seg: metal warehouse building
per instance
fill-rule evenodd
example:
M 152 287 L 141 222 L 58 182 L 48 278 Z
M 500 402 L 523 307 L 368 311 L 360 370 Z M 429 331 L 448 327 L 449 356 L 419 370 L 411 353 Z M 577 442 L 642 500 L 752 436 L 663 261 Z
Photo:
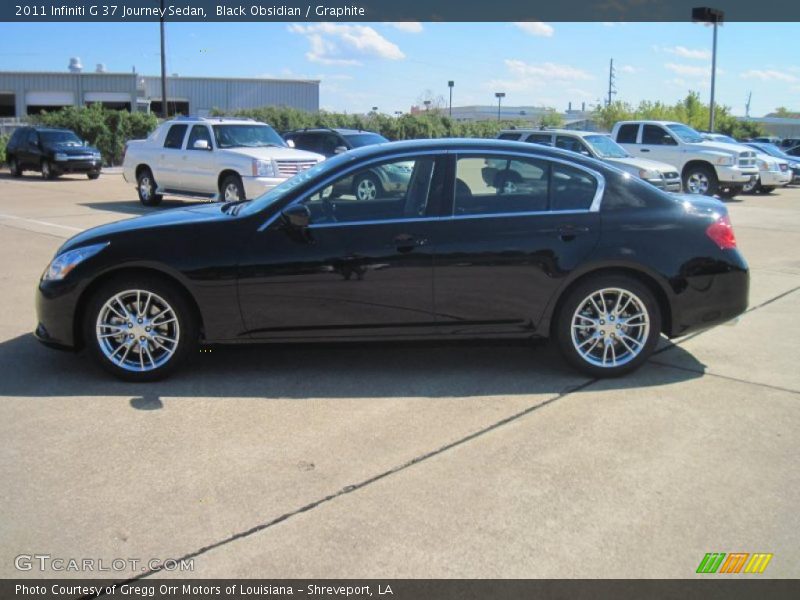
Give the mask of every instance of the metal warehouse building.
M 45 110 L 53 110 L 66 106 L 83 106 L 98 102 L 110 108 L 154 112 L 161 115 L 161 79 L 156 76 L 145 76 L 135 73 L 106 73 L 100 64 L 97 72 L 83 72 L 72 65 L 73 72 L 0 72 L 0 117 L 14 117 L 19 118 Z M 250 78 L 184 77 L 171 76 L 167 78 L 168 110 L 170 114 L 189 114 L 203 116 L 215 108 L 228 111 L 272 105 L 289 107 L 316 112 L 319 108 L 319 80 L 293 80 Z

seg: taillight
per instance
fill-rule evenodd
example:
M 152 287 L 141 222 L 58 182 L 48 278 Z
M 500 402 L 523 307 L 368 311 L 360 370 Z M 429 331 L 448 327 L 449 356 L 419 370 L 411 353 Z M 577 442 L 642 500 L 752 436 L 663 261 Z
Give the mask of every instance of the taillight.
M 736 241 L 732 226 L 729 217 L 726 215 L 719 218 L 706 229 L 706 233 L 710 239 L 716 243 L 722 249 L 731 249 L 736 248 Z

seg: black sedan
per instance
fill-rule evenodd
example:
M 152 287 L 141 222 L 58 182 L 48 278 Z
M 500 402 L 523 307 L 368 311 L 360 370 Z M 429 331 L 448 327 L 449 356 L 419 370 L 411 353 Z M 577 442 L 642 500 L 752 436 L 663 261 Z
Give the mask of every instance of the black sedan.
M 671 195 L 591 158 L 542 146 L 496 140 L 423 140 L 364 147 L 329 159 L 253 200 L 174 209 L 91 229 L 73 238 L 60 248 L 39 282 L 37 338 L 49 346 L 87 350 L 108 372 L 133 381 L 152 380 L 171 372 L 202 343 L 502 337 L 509 338 L 553 337 L 568 363 L 593 376 L 617 376 L 636 369 L 649 357 L 662 333 L 672 338 L 734 318 L 747 308 L 749 267 L 738 250 L 725 205 L 713 199 Z M 412 169 L 404 192 L 367 199 L 332 193 L 338 182 L 366 170 L 396 165 Z M 520 185 L 494 187 L 511 176 Z

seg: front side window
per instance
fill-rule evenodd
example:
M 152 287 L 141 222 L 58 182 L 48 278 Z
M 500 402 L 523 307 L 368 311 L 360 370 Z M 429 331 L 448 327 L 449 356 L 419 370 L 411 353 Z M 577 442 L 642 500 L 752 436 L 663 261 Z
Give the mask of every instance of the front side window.
M 183 140 L 188 127 L 186 124 L 177 124 L 171 126 L 166 136 L 164 144 L 164 148 L 177 149 L 181 149 Z
M 642 135 L 642 144 L 657 145 L 676 145 L 676 143 L 672 136 L 659 126 L 653 125 L 644 125 Z
M 427 213 L 429 198 L 441 191 L 441 168 L 434 184 L 434 174 L 436 161 L 434 157 L 420 157 L 391 161 L 363 168 L 342 177 L 309 197 L 304 203 L 310 210 L 312 224 L 349 223 L 369 221 L 388 221 L 422 217 Z
M 211 149 L 212 145 L 210 134 L 207 126 L 203 125 L 194 125 L 191 130 L 187 144 L 187 148 L 191 150 L 195 148 L 195 143 L 199 141 L 205 141 L 207 144 L 207 149 Z
M 499 157 L 462 157 L 458 159 L 456 169 L 454 212 L 455 216 L 468 215 L 480 215 L 542 211 L 547 210 L 548 198 L 549 164 L 545 161 L 530 158 L 497 156 Z
M 588 151 L 580 140 L 574 137 L 568 136 L 560 135 L 556 137 L 556 147 L 566 150 L 578 153 L 583 152 L 588 155 Z

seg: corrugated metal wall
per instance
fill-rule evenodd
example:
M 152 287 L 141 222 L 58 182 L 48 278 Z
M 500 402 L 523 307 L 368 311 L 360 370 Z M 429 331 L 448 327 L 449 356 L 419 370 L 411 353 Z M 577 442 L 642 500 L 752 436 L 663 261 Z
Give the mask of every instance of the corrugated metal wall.
M 167 84 L 167 94 L 170 99 L 189 101 L 191 114 L 205 114 L 212 109 L 233 110 L 271 105 L 286 106 L 308 111 L 317 111 L 319 107 L 319 82 L 298 80 L 203 78 L 187 77 L 169 77 Z M 26 116 L 25 95 L 30 92 L 68 92 L 73 94 L 75 105 L 83 105 L 85 92 L 122 92 L 131 94 L 131 102 L 135 103 L 137 95 L 137 79 L 142 75 L 113 73 L 106 74 L 88 73 L 0 72 L 0 93 L 15 93 L 16 116 Z M 144 76 L 144 90 L 138 92 L 140 98 L 161 100 L 160 77 Z

